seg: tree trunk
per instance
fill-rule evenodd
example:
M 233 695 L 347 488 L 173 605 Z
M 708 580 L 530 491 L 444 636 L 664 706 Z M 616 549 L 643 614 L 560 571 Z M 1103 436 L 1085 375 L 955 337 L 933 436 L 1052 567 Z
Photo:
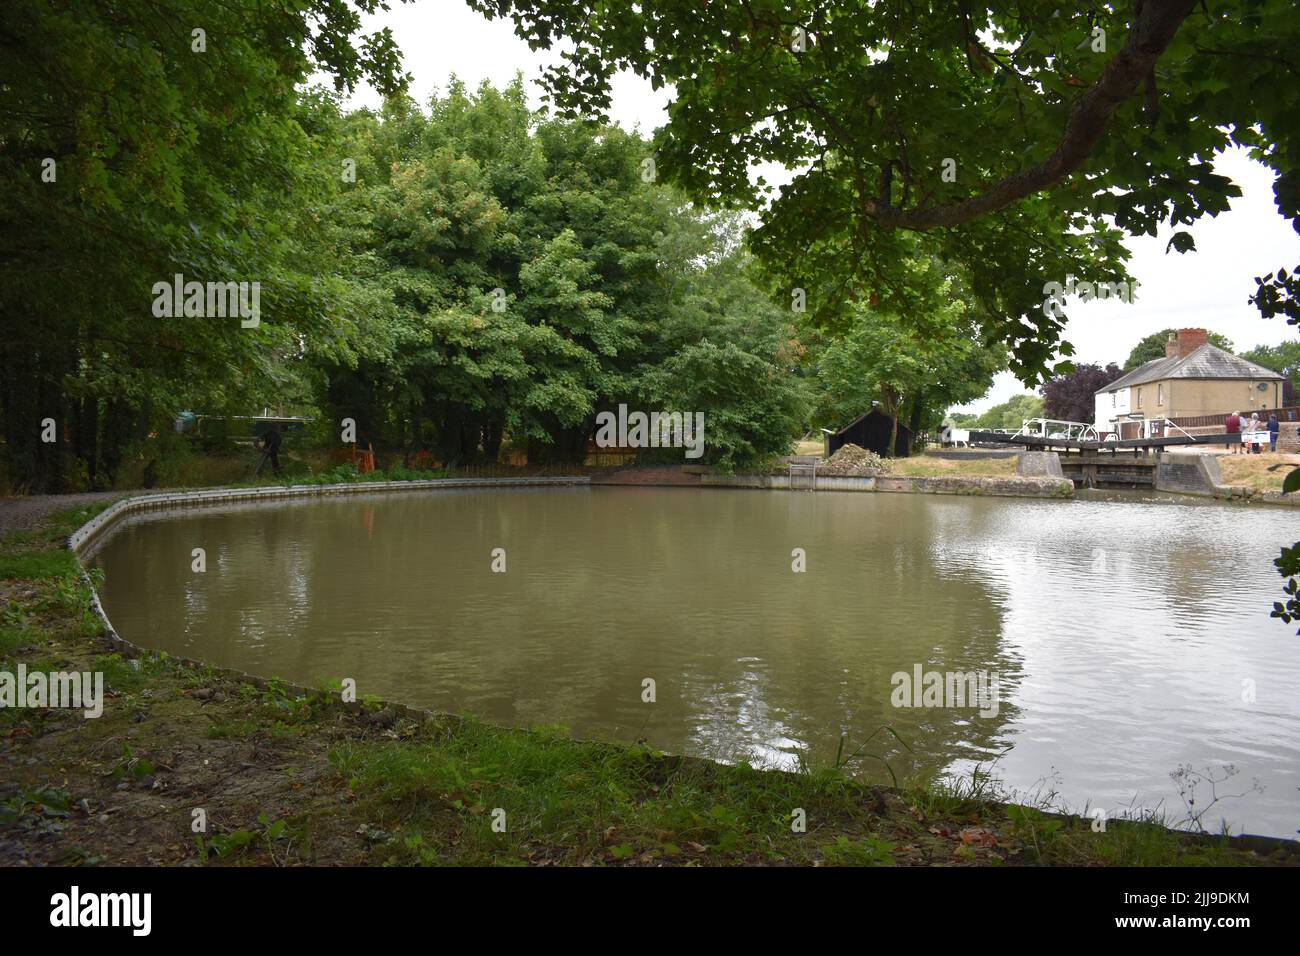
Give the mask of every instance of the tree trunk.
M 484 456 L 487 463 L 492 464 L 496 463 L 499 457 L 501 445 L 503 440 L 503 423 L 499 421 L 495 421 L 485 424 L 482 428 L 482 439 Z
M 916 436 L 922 431 L 924 408 L 924 392 L 918 392 L 912 401 L 911 412 L 909 419 L 909 425 L 913 439 L 914 444 L 916 440 Z
M 898 393 L 886 390 L 883 396 L 887 412 L 891 420 L 891 433 L 888 447 L 889 457 L 897 457 L 898 414 L 902 398 Z

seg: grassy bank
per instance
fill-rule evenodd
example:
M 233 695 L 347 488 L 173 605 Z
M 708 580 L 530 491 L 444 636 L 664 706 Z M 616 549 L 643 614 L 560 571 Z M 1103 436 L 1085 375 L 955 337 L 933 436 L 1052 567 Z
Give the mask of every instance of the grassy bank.
M 0 670 L 102 671 L 107 695 L 102 718 L 85 720 L 79 711 L 0 709 L 0 864 L 381 864 L 623 865 L 804 864 L 951 865 L 1264 864 L 1297 858 L 1251 851 L 1222 839 L 1193 837 L 1147 823 L 1110 822 L 1105 832 L 1093 832 L 1090 821 L 997 804 L 986 789 L 887 789 L 857 783 L 838 768 L 781 773 L 661 755 L 645 747 L 575 742 L 558 729 L 509 730 L 451 717 L 413 719 L 379 703 L 345 706 L 329 691 L 301 697 L 275 682 L 263 687 L 152 654 L 132 661 L 112 652 L 63 538 L 93 512 L 83 508 L 51 517 L 38 529 L 8 536 L 0 545 Z M 806 833 L 790 826 L 796 808 L 806 813 Z M 206 814 L 206 833 L 193 832 L 197 809 Z
M 963 459 L 950 459 L 921 454 L 904 459 L 892 459 L 889 474 L 909 477 L 946 476 L 976 476 L 1007 477 L 1016 475 L 1017 458 L 1011 458 L 974 457 Z
M 1293 467 L 1300 466 L 1300 455 L 1276 453 L 1262 453 L 1257 455 L 1251 454 L 1230 454 L 1217 456 L 1224 483 L 1228 485 L 1249 487 L 1253 492 L 1272 491 L 1280 492 L 1286 475 Z

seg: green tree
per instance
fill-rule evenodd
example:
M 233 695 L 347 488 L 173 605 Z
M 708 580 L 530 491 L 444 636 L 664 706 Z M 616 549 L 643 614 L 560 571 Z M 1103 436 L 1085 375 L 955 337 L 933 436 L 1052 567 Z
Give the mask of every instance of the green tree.
M 988 391 L 995 373 L 1006 366 L 1005 348 L 982 343 L 972 322 L 967 318 L 965 303 L 954 288 L 949 302 L 930 317 L 923 333 L 897 316 L 860 305 L 849 328 L 844 333 L 810 337 L 814 344 L 812 366 L 817 393 L 814 425 L 838 426 L 859 416 L 876 401 L 895 422 L 890 447 L 895 447 L 898 420 L 907 411 L 910 429 L 915 433 L 938 424 L 946 407 L 974 400 Z
M 1287 377 L 1290 381 L 1293 387 L 1300 387 L 1300 339 L 1273 346 L 1262 345 L 1241 354 L 1241 357 Z
M 1174 328 L 1168 328 L 1144 337 L 1133 348 L 1123 367 L 1123 371 L 1129 371 L 1152 360 L 1164 358 L 1166 354 L 1166 345 L 1171 335 L 1177 334 Z M 1233 350 L 1232 342 L 1220 333 L 1207 332 L 1207 342 L 1229 352 Z
M 979 415 L 969 427 L 980 429 L 1003 429 L 1013 431 L 1019 431 L 1025 419 L 1044 417 L 1044 400 L 1041 396 L 1030 394 L 1017 395 Z
M 526 443 L 532 461 L 580 461 L 598 410 L 688 395 L 721 403 L 697 407 L 723 427 L 741 412 L 725 409 L 726 390 L 706 381 L 693 391 L 669 376 L 646 375 L 666 365 L 730 380 L 705 343 L 722 342 L 744 354 L 744 368 L 776 368 L 783 387 L 798 392 L 789 321 L 750 281 L 740 216 L 696 210 L 669 188 L 642 180 L 647 143 L 618 129 L 557 119 L 528 109 L 521 79 L 502 89 L 483 84 L 471 94 L 459 81 L 431 102 L 427 115 L 407 99 L 389 100 L 381 112 L 334 118 L 342 154 L 357 156 L 357 187 L 341 195 L 332 212 L 360 311 L 353 332 L 321 354 L 322 396 L 331 418 L 354 417 L 365 440 L 411 449 L 426 445 L 446 462 L 494 458 L 504 438 Z M 716 444 L 731 465 L 786 444 L 792 427 L 778 415 L 763 415 L 760 427 L 777 429 L 772 435 L 750 434 Z
M 823 398 L 823 407 L 818 417 L 820 421 L 845 423 L 863 414 L 878 400 L 882 410 L 892 421 L 889 449 L 896 450 L 898 418 L 904 398 L 909 394 L 913 385 L 924 381 L 926 372 L 921 342 L 907 331 L 899 317 L 883 313 L 873 313 L 864 308 L 849 332 L 833 340 L 818 361 L 817 375 Z
M 1291 61 L 1275 51 L 1294 48 L 1300 29 L 1291 0 L 1231 0 L 1208 7 L 1191 0 L 1160 0 L 1068 10 L 1053 0 L 1008 4 L 940 3 L 921 7 L 850 0 L 796 6 L 766 1 L 702 6 L 694 0 L 613 0 L 594 9 L 583 0 L 469 0 L 488 15 L 512 17 L 520 34 L 539 46 L 572 43 L 548 77 L 552 97 L 561 108 L 590 115 L 609 106 L 609 82 L 617 69 L 628 69 L 673 92 L 668 122 L 655 137 L 657 169 L 699 200 L 747 205 L 762 215 L 752 244 L 777 289 L 805 288 L 812 318 L 830 327 L 845 320 L 855 294 L 919 324 L 924 318 L 905 267 L 919 250 L 965 273 L 976 315 L 989 338 L 1009 345 L 1013 368 L 1028 384 L 1044 376 L 1054 353 L 1072 354 L 1059 340 L 1064 315 L 1044 305 L 1045 284 L 1074 274 L 1093 282 L 1125 279 L 1124 235 L 1153 234 L 1162 223 L 1177 227 L 1223 211 L 1240 189 L 1209 165 L 1215 151 L 1237 142 L 1278 174 L 1274 192 L 1283 216 L 1300 217 L 1300 138 Z M 769 204 L 749 170 L 764 161 L 799 170 L 792 184 Z M 1187 253 L 1194 245 L 1187 231 L 1176 231 L 1170 248 Z
M 0 206 L 0 405 L 9 483 L 35 491 L 111 484 L 131 452 L 153 432 L 164 431 L 181 408 L 209 411 L 303 396 L 302 341 L 346 307 L 346 287 L 329 263 L 322 214 L 340 173 L 318 165 L 310 112 L 294 88 L 318 69 L 331 73 L 342 90 L 366 78 L 383 90 L 397 90 L 405 80 L 388 34 L 359 36 L 360 13 L 375 5 L 316 0 L 280 5 L 233 5 L 206 0 L 167 3 L 13 0 L 0 6 Z M 153 285 L 177 274 L 192 282 L 260 282 L 260 325 L 250 328 L 231 318 L 158 318 L 151 311 Z M 56 421 L 59 441 L 40 441 L 44 420 Z
M 703 412 L 705 447 L 703 461 L 728 469 L 755 464 L 767 457 L 789 453 L 794 435 L 806 413 L 805 396 L 797 380 L 779 365 L 729 342 L 719 345 L 706 340 L 682 348 L 642 375 L 639 386 L 647 407 L 686 413 Z

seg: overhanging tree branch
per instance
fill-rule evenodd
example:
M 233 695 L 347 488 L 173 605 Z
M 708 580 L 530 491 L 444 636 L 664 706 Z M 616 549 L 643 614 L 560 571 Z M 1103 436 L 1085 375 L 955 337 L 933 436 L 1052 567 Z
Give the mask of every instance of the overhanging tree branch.
M 1049 157 L 1037 165 L 1004 178 L 975 196 L 955 204 L 904 209 L 869 198 L 862 204 L 865 215 L 885 227 L 917 231 L 956 226 L 1004 208 L 1025 197 L 1056 184 L 1079 168 L 1098 145 L 1115 110 L 1143 84 L 1198 0 L 1147 0 L 1137 5 L 1134 25 L 1122 48 L 1108 62 L 1096 84 L 1074 103 L 1059 144 Z

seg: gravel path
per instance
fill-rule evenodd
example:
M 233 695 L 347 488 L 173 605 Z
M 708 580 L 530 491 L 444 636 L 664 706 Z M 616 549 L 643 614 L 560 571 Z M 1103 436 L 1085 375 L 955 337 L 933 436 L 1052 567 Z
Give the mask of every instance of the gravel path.
M 110 491 L 55 495 L 46 495 L 11 497 L 0 497 L 0 537 L 17 530 L 29 530 L 37 526 L 43 517 L 50 513 L 81 505 L 117 499 L 138 493 L 129 491 Z

